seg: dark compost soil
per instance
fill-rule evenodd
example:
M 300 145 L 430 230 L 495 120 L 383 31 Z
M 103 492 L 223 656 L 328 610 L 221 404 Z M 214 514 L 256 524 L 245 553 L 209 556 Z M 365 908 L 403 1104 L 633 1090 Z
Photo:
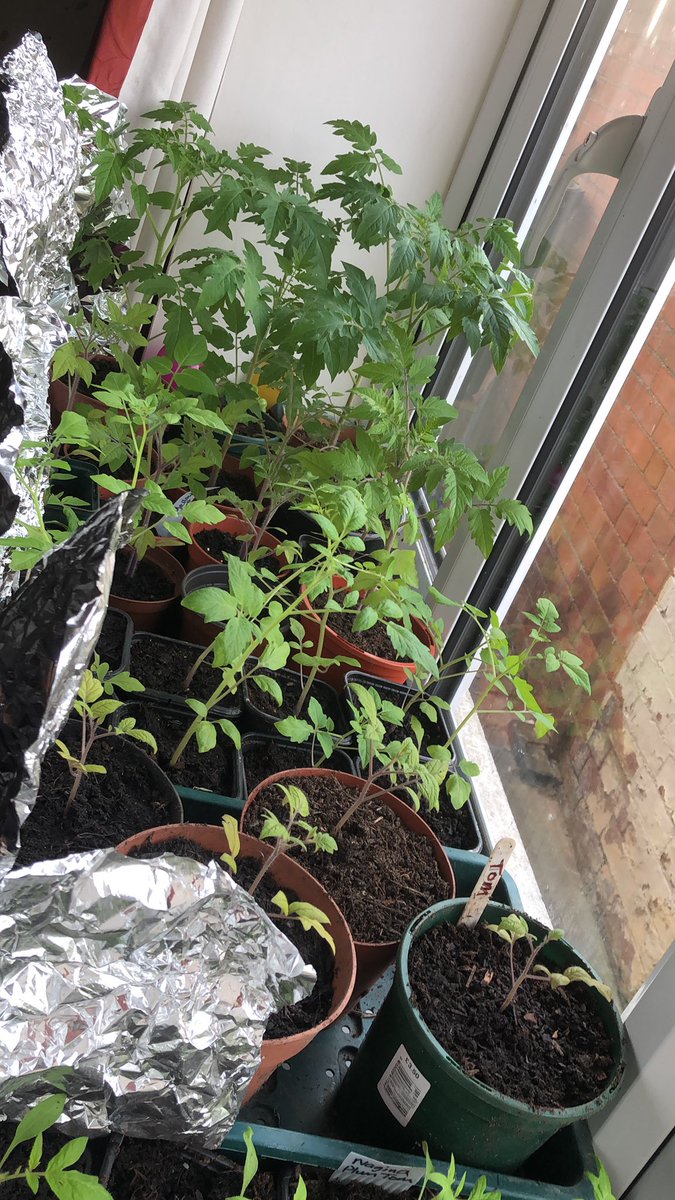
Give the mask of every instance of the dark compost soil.
M 296 1004 L 286 1006 L 268 1020 L 265 1035 L 268 1039 L 286 1037 L 313 1028 L 328 1016 L 333 998 L 333 985 L 334 959 L 329 945 L 312 930 L 305 931 L 297 920 L 284 919 L 270 901 L 280 888 L 274 881 L 272 872 L 263 877 L 255 892 L 255 900 L 296 947 L 304 961 L 314 966 L 318 979 L 310 996 Z M 186 838 L 177 838 L 163 843 L 139 848 L 131 853 L 136 858 L 156 857 L 162 853 L 174 853 L 204 863 L 212 861 L 214 854 Z M 259 866 L 253 859 L 239 858 L 237 864 L 236 882 L 246 890 L 258 874 Z M 300 899 L 291 889 L 283 888 L 290 903 Z M 229 872 L 229 868 L 221 862 L 221 867 Z
M 203 647 L 189 645 L 176 641 L 144 636 L 131 641 L 130 673 L 148 688 L 182 697 L 189 696 L 204 701 L 208 700 L 222 680 L 222 674 L 206 663 L 201 665 L 194 676 L 189 690 L 185 690 L 185 679 L 196 659 L 202 653 Z M 222 706 L 230 707 L 236 704 L 236 697 L 224 696 Z
M 242 744 L 242 752 L 246 783 L 247 795 L 266 778 L 281 771 L 305 768 L 318 765 L 324 754 L 317 742 L 313 761 L 310 744 L 299 745 L 288 742 L 278 741 L 270 738 L 257 743 L 244 740 Z M 342 767 L 342 760 L 340 760 L 340 770 Z
M 246 476 L 238 473 L 230 472 L 221 469 L 218 474 L 215 481 L 215 489 L 227 488 L 242 500 L 252 501 L 257 498 L 257 490 L 253 481 Z
M 110 1193 L 116 1200 L 221 1200 L 225 1197 L 238 1194 L 241 1190 L 242 1179 L 240 1171 L 222 1166 L 208 1166 L 210 1155 L 200 1156 L 199 1150 L 191 1147 L 189 1151 L 171 1142 L 129 1138 L 125 1137 L 113 1166 L 107 1186 Z M 274 1200 L 275 1191 L 272 1176 L 261 1171 L 251 1184 L 247 1194 L 254 1200 Z
M 419 814 L 431 828 L 443 845 L 461 849 L 474 850 L 477 844 L 477 836 L 475 827 L 470 814 L 468 803 L 458 810 L 453 808 L 449 799 L 441 795 L 439 810 L 431 811 L 427 808 L 426 801 L 422 800 Z M 412 806 L 412 802 L 403 792 L 400 797 Z M 391 789 L 398 795 L 396 789 Z
M 205 552 L 220 563 L 228 555 L 240 557 L 242 548 L 246 543 L 246 539 L 238 538 L 223 530 L 215 528 L 209 528 L 199 531 L 194 535 L 194 539 Z M 266 569 L 277 576 L 283 563 L 274 552 L 257 556 L 255 562 L 256 570 Z M 271 581 L 263 579 L 255 580 L 265 591 Z
M 71 1138 L 50 1127 L 43 1135 L 43 1151 L 38 1170 L 44 1170 L 49 1161 Z M 3 1166 L 3 1173 L 26 1169 L 33 1139 L 16 1147 Z M 29 1193 L 26 1182 L 22 1179 L 5 1181 L 2 1185 L 3 1200 L 27 1200 Z M 17 1130 L 17 1122 L 7 1122 L 0 1133 L 0 1159 L 4 1154 Z M 40 1179 L 37 1192 L 38 1200 L 53 1200 L 53 1193 L 44 1179 Z M 88 1164 L 81 1159 L 74 1165 L 74 1169 L 88 1173 L 90 1169 Z
M 224 734 L 219 733 L 215 748 L 205 753 L 200 753 L 194 736 L 189 742 L 178 766 L 170 766 L 170 760 L 181 738 L 194 718 L 192 713 L 176 713 L 138 701 L 132 708 L 138 725 L 152 733 L 158 745 L 157 763 L 176 786 L 208 790 L 221 795 L 232 796 L 237 790 L 236 758 L 232 743 Z
M 368 653 L 389 661 L 399 661 L 400 657 L 394 648 L 384 625 L 380 622 L 365 631 L 354 631 L 353 626 L 357 613 L 352 610 L 336 612 L 330 612 L 328 626 L 331 630 L 361 651 Z
M 73 781 L 66 763 L 54 748 L 48 750 L 42 765 L 39 790 L 34 809 L 20 830 L 21 847 L 15 863 L 16 868 L 39 861 L 54 859 L 66 854 L 114 846 L 132 834 L 166 822 L 168 815 L 164 798 L 157 791 L 151 764 L 140 752 L 132 758 L 122 738 L 115 737 L 95 743 L 89 758 L 90 763 L 104 765 L 108 773 L 84 776 L 70 810 L 64 814 L 64 808 Z
M 394 812 L 374 798 L 365 802 L 340 832 L 338 851 L 331 855 L 322 853 L 311 856 L 311 872 L 330 894 L 344 914 L 355 940 L 374 943 L 398 940 L 414 916 L 431 904 L 452 897 L 452 888 L 440 876 L 431 844 L 405 827 Z M 288 777 L 285 783 L 296 783 L 308 797 L 312 824 L 330 832 L 356 796 L 330 777 Z M 245 830 L 257 836 L 262 825 L 264 809 L 268 808 L 281 817 L 286 813 L 279 786 L 272 785 L 262 790 L 245 816 Z
M 599 1016 L 594 1012 L 587 987 L 579 982 L 554 991 L 546 981 L 525 981 L 516 998 L 515 1004 L 502 1014 L 499 1009 L 511 985 L 509 944 L 481 926 L 471 930 L 446 924 L 433 929 L 413 943 L 408 963 L 414 1003 L 430 1030 L 465 1072 L 506 1095 L 539 1108 L 568 1108 L 590 1101 L 604 1090 L 612 1068 L 611 1045 Z M 526 961 L 528 949 L 524 939 L 515 944 L 514 961 L 518 972 Z
M 127 623 L 123 614 L 113 608 L 109 608 L 106 613 L 101 632 L 95 649 L 102 662 L 108 663 L 111 672 L 120 669 L 125 636 L 127 631 Z
M 292 671 L 268 671 L 262 670 L 257 673 L 274 678 L 280 685 L 283 694 L 282 705 L 277 705 L 275 698 L 255 685 L 255 679 L 244 682 L 244 694 L 248 703 L 255 709 L 276 721 L 295 713 L 295 708 L 305 684 L 305 680 Z M 344 731 L 344 719 L 334 692 L 327 685 L 315 680 L 301 711 L 301 715 L 305 713 L 312 695 L 319 701 L 325 714 L 334 721 L 336 731 L 340 732 Z
M 166 599 L 175 593 L 175 583 L 160 568 L 145 557 L 138 562 L 134 574 L 128 576 L 127 571 L 129 559 L 127 553 L 116 557 L 111 594 L 123 598 L 142 601 L 150 601 Z

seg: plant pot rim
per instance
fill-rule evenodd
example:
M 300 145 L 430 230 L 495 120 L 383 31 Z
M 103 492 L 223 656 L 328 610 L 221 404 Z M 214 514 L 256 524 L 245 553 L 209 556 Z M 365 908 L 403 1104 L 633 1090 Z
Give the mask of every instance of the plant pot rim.
M 192 542 L 197 551 L 199 558 L 204 557 L 207 561 L 192 567 L 189 573 L 202 567 L 227 567 L 223 560 L 217 560 L 195 541 L 195 535 L 205 530 L 215 529 L 228 531 L 234 521 L 252 535 L 258 532 L 258 527 L 253 523 L 248 521 L 241 510 L 222 505 L 215 505 L 223 514 L 223 519 L 218 522 L 191 522 L 186 525 Z M 281 544 L 279 539 L 265 529 L 261 535 L 260 545 L 273 550 Z
M 388 791 L 382 791 L 375 785 L 371 785 L 371 789 L 377 792 L 377 799 L 391 808 L 407 827 L 419 835 L 427 838 L 432 846 L 441 878 L 455 888 L 454 872 L 441 842 L 422 818 L 397 797 Z M 334 778 L 344 787 L 360 788 L 364 782 L 360 777 L 338 770 L 308 767 L 283 771 L 271 775 L 256 786 L 245 801 L 239 823 L 240 830 L 244 833 L 244 821 L 249 810 L 262 789 L 292 778 L 317 776 Z M 354 938 L 354 946 L 381 951 L 390 950 L 393 957 L 401 939 L 384 942 L 364 942 Z
M 402 671 L 417 672 L 416 664 L 411 661 L 383 658 L 368 651 L 361 649 L 336 632 L 331 626 L 329 621 L 325 629 L 334 640 L 342 657 L 360 660 L 360 667 L 347 667 L 347 671 L 356 671 L 360 669 L 367 673 L 368 664 L 392 664 Z M 417 617 L 413 615 L 410 618 L 414 633 L 427 647 L 432 654 L 438 653 L 435 642 L 428 627 Z M 307 594 L 306 585 L 301 585 L 300 590 L 302 598 L 302 603 L 317 624 L 320 620 Z
M 316 879 L 297 861 L 284 856 L 300 884 L 306 879 L 310 879 L 312 888 L 318 889 L 322 894 L 322 906 L 325 898 L 326 907 L 322 909 L 330 918 L 329 928 L 340 927 L 343 945 L 351 946 L 351 963 L 349 969 L 345 971 L 339 987 L 333 989 L 333 1003 L 329 1012 L 323 1021 L 310 1028 L 313 1036 L 337 1021 L 347 1007 L 353 991 L 357 967 L 354 943 L 349 926 L 335 901 Z M 223 828 L 194 822 L 155 827 L 126 839 L 116 847 L 118 853 L 125 854 L 148 839 L 156 843 L 176 837 L 192 840 L 209 850 L 216 850 L 218 842 L 223 852 L 229 849 Z M 272 848 L 252 835 L 240 832 L 241 857 L 256 857 L 266 859 L 272 855 Z M 289 1048 L 301 1041 L 306 1041 L 310 1029 L 280 1038 L 263 1038 L 265 1044 L 282 1048 Z
M 173 584 L 174 589 L 171 595 L 162 599 L 146 600 L 140 600 L 119 596 L 113 591 L 111 586 L 110 597 L 120 600 L 132 606 L 139 606 L 138 610 L 134 607 L 126 610 L 131 616 L 134 611 L 151 612 L 154 606 L 166 607 L 176 599 L 181 593 L 182 581 L 185 575 L 184 569 L 175 557 L 162 547 L 151 547 L 145 553 L 141 562 L 145 559 L 154 563 Z
M 559 1118 L 569 1116 L 571 1121 L 586 1119 L 595 1112 L 605 1107 L 610 1097 L 618 1091 L 622 1082 L 625 1058 L 625 1033 L 622 1020 L 614 1001 L 608 1003 L 595 989 L 590 989 L 593 1002 L 606 1007 L 616 1027 L 618 1046 L 612 1077 L 598 1096 L 581 1104 L 564 1108 L 539 1108 L 509 1096 L 465 1073 L 459 1064 L 441 1044 L 427 1025 L 413 1001 L 408 969 L 409 952 L 413 943 L 428 930 L 445 922 L 443 918 L 455 918 L 453 924 L 466 905 L 466 898 L 456 898 L 436 903 L 424 910 L 413 919 L 401 938 L 396 959 L 395 987 L 405 1000 L 408 1016 L 421 1036 L 427 1040 L 450 1074 L 461 1076 L 462 1086 L 486 1104 L 503 1109 L 506 1105 L 514 1115 Z M 480 923 L 486 919 L 497 920 L 516 910 L 511 905 L 490 901 L 480 918 Z M 572 958 L 597 978 L 592 968 L 566 939 L 562 938 L 555 944 L 564 948 Z M 535 919 L 527 916 L 528 926 L 539 936 L 547 933 L 547 927 Z

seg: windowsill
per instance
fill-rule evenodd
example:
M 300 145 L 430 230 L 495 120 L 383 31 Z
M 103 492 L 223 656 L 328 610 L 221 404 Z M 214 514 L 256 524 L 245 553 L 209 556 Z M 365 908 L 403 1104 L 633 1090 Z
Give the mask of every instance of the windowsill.
M 472 782 L 491 848 L 502 837 L 511 837 L 516 843 L 507 868 L 514 878 L 520 892 L 525 913 L 551 926 L 551 921 L 516 823 L 478 716 L 474 716 L 461 732 L 462 755 L 477 764 L 481 772 Z M 471 697 L 466 692 L 452 705 L 452 715 L 456 725 L 471 709 Z

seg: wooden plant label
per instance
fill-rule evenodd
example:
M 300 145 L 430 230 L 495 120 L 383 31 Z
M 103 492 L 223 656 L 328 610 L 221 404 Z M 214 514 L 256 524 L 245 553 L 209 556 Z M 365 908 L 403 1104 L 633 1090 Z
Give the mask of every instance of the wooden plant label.
M 515 847 L 515 841 L 510 838 L 503 838 L 498 841 L 493 850 L 489 860 L 479 878 L 457 924 L 471 928 L 475 927 L 503 875 L 507 863 Z

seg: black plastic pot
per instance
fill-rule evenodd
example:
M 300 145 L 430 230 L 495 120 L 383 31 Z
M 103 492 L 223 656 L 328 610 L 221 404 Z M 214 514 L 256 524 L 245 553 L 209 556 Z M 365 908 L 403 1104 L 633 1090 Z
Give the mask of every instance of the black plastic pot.
M 134 631 L 133 622 L 127 614 L 117 609 L 109 608 L 106 613 L 102 630 L 103 637 L 106 623 L 117 624 L 121 632 L 122 645 L 118 660 L 110 662 L 111 656 L 106 656 L 100 645 L 100 639 L 94 651 L 99 654 L 102 661 L 108 661 L 110 669 L 108 673 L 109 677 L 113 677 L 117 672 L 128 670 L 130 646 Z
M 279 735 L 248 733 L 243 737 L 240 758 L 240 794 L 243 802 L 247 799 L 250 792 L 265 776 L 249 781 L 246 769 L 246 755 L 254 747 L 261 746 L 268 749 L 271 755 L 274 745 L 282 746 L 298 760 L 290 765 L 290 769 L 300 769 L 311 766 L 318 765 L 318 761 L 313 761 L 311 748 L 308 743 L 295 744 Z M 336 749 L 328 760 L 321 764 L 346 773 L 354 773 L 354 763 L 350 756 L 342 750 Z M 273 763 L 271 759 L 268 775 L 277 773 L 281 768 Z M 317 743 L 314 759 L 318 760 L 322 758 L 322 752 Z
M 72 457 L 66 457 L 63 461 L 71 471 L 67 478 L 52 480 L 50 491 L 57 496 L 75 498 L 83 502 L 74 510 L 80 522 L 100 508 L 100 499 L 98 486 L 92 482 L 91 475 L 97 471 L 95 466 Z M 58 528 L 67 528 L 60 505 L 47 503 L 44 512 L 44 522 L 47 527 Z
M 209 824 L 220 824 L 223 811 L 240 811 L 244 804 L 238 797 L 241 774 L 238 750 L 232 745 L 233 764 L 232 769 L 231 787 L 227 788 L 228 781 L 214 779 L 214 788 L 176 784 L 169 780 L 177 796 L 182 800 L 193 802 L 190 807 L 191 820 L 201 820 Z M 191 720 L 194 715 L 184 704 L 172 704 L 143 699 L 139 699 L 125 705 L 114 714 L 113 722 L 117 723 L 125 716 L 134 716 L 141 727 L 147 727 L 154 722 L 148 719 L 148 713 L 154 714 L 156 719 L 164 718 L 178 720 L 187 718 Z M 158 765 L 157 769 L 168 778 L 163 770 Z M 196 804 L 202 806 L 197 813 L 195 808 Z M 208 761 L 206 754 L 203 760 Z
M 257 697 L 260 693 L 255 684 L 246 680 L 243 685 L 243 700 L 248 729 L 252 732 L 276 733 L 275 723 L 284 718 L 281 713 L 266 713 L 257 704 Z M 316 680 L 313 686 L 312 693 L 321 703 L 325 713 L 333 719 L 336 733 L 346 733 L 347 729 L 344 712 L 338 693 L 328 684 L 320 680 Z M 272 673 L 274 678 L 279 682 L 283 692 L 283 679 L 298 679 L 297 673 L 286 668 Z
M 133 676 L 133 651 L 134 645 L 140 642 L 149 642 L 160 643 L 164 646 L 172 648 L 177 647 L 187 647 L 194 651 L 196 658 L 205 647 L 191 643 L 154 634 L 144 633 L 137 633 L 131 638 L 128 662 Z M 186 708 L 189 697 L 146 686 L 142 698 Z M 215 706 L 212 711 L 215 717 L 223 717 L 234 720 L 240 717 L 242 712 L 242 702 L 237 696 L 224 698 L 223 702 Z

